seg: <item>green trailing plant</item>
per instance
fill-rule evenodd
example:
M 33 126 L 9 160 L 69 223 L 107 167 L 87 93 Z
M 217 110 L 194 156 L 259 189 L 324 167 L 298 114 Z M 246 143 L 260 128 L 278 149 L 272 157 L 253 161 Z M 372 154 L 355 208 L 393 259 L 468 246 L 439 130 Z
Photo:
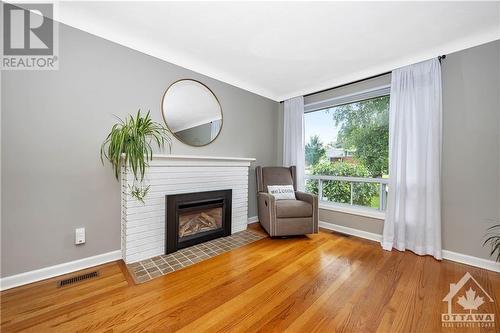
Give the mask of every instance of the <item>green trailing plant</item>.
M 489 228 L 488 229 L 487 237 L 482 246 L 491 245 L 490 256 L 492 256 L 496 255 L 496 261 L 500 263 L 500 224 L 493 226 Z
M 142 203 L 145 204 L 144 199 L 148 193 L 151 185 L 145 186 L 142 183 L 140 186 L 134 185 L 133 186 L 129 185 L 129 188 L 130 194 Z
M 153 121 L 150 116 L 150 112 L 143 116 L 139 109 L 135 116 L 131 115 L 124 119 L 117 117 L 119 122 L 113 126 L 110 132 L 101 146 L 101 160 L 104 164 L 104 158 L 108 160 L 112 165 L 116 179 L 119 180 L 120 173 L 122 167 L 130 167 L 135 179 L 141 185 L 134 184 L 130 190 L 131 195 L 143 202 L 149 190 L 149 186 L 144 186 L 143 182 L 146 169 L 153 156 L 153 146 L 155 145 L 162 150 L 166 144 L 171 149 L 171 138 L 167 129 L 162 125 Z

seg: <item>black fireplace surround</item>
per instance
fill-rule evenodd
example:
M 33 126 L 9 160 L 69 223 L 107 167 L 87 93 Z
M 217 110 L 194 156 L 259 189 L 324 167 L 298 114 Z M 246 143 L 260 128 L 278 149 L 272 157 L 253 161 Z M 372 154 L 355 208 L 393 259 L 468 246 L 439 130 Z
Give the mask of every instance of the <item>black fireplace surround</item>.
M 165 229 L 166 233 L 165 242 L 165 254 L 172 253 L 180 249 L 211 240 L 220 237 L 229 236 L 231 233 L 231 217 L 232 189 L 224 190 L 166 195 L 166 200 Z M 180 220 L 181 216 L 203 216 L 207 217 L 212 224 L 209 230 L 200 230 L 186 236 L 180 237 Z M 216 219 L 208 215 L 204 212 L 216 212 Z

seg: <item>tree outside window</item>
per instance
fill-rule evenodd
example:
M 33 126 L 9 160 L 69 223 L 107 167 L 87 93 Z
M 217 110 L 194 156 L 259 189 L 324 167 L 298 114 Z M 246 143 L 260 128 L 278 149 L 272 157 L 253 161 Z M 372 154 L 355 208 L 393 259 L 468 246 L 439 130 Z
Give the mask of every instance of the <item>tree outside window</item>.
M 306 173 L 313 175 L 347 176 L 369 178 L 383 178 L 388 176 L 389 114 L 389 95 L 374 98 L 338 106 L 305 114 L 306 134 L 310 134 L 308 141 L 305 146 L 306 164 Z M 379 202 L 379 184 L 367 183 L 356 183 L 353 188 L 353 204 L 378 208 Z M 351 191 L 351 183 L 336 181 L 324 181 L 323 190 L 323 197 L 329 201 L 341 203 L 350 203 Z M 309 180 L 306 185 L 306 190 L 318 194 L 318 181 Z

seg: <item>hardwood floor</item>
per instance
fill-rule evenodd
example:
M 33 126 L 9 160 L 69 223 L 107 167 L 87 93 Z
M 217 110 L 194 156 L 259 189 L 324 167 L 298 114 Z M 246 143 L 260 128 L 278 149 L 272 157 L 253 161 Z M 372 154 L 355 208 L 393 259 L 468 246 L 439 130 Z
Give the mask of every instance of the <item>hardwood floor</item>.
M 430 257 L 420 257 L 408 252 L 385 252 L 378 243 L 324 231 L 317 235 L 284 239 L 265 239 L 140 285 L 133 285 L 122 261 L 99 266 L 100 278 L 57 289 L 57 278 L 1 292 L 1 332 L 29 331 L 34 332 L 139 332 L 150 331 L 169 332 L 173 331 L 188 332 L 257 332 L 335 332 L 495 332 L 495 328 L 441 328 L 441 314 L 447 311 L 446 303 L 442 300 L 448 292 L 450 283 L 456 283 L 466 272 L 470 272 L 495 301 L 483 304 L 480 310 L 499 315 L 500 293 L 500 274 L 447 261 L 439 262 Z M 498 319 L 495 326 L 500 327 Z

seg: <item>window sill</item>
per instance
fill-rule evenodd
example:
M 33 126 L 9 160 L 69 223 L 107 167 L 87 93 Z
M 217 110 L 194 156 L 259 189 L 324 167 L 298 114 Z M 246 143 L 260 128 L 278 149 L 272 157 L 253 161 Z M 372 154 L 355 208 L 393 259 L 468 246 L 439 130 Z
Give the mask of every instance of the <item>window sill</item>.
M 321 201 L 318 208 L 332 211 L 344 213 L 352 215 L 367 217 L 381 220 L 385 220 L 385 212 L 383 212 L 373 209 L 356 206 L 354 206 L 339 204 L 330 203 L 330 202 Z

